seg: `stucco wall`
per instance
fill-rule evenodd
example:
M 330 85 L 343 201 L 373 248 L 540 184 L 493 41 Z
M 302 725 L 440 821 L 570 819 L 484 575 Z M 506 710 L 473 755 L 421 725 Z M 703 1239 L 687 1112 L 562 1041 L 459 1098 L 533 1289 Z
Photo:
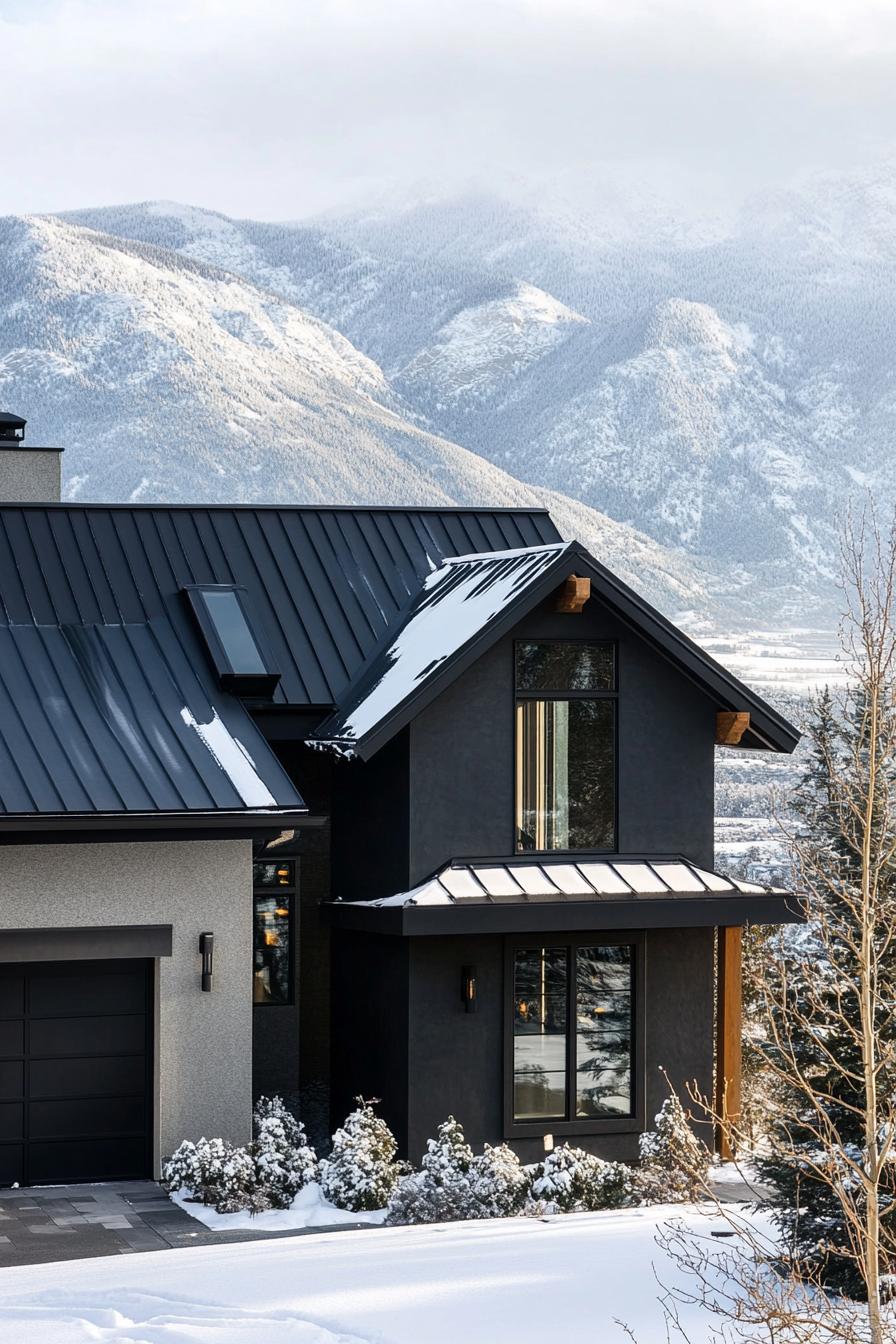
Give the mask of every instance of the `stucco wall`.
M 61 500 L 61 451 L 50 449 L 7 448 L 0 448 L 0 502 L 51 502 Z
M 0 921 L 7 928 L 172 924 L 172 956 L 157 959 L 155 1048 L 157 1081 L 156 1160 L 172 1151 L 183 1138 L 218 1135 L 243 1144 L 250 1137 L 252 1093 L 251 914 L 251 843 L 248 839 L 95 844 L 10 846 L 0 849 Z M 213 990 L 207 994 L 200 991 L 198 937 L 205 929 L 215 933 Z

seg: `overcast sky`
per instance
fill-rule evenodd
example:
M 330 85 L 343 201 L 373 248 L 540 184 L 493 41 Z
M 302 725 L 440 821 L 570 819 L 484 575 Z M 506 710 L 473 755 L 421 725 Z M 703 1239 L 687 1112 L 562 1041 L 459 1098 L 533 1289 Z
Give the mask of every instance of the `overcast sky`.
M 257 218 L 296 219 L 392 181 L 450 186 L 497 171 L 533 178 L 610 161 L 635 170 L 657 162 L 738 191 L 790 176 L 806 167 L 842 166 L 892 154 L 896 139 L 896 0 L 412 0 L 0 0 L 0 50 L 2 58 L 0 213 L 53 210 L 166 197 Z

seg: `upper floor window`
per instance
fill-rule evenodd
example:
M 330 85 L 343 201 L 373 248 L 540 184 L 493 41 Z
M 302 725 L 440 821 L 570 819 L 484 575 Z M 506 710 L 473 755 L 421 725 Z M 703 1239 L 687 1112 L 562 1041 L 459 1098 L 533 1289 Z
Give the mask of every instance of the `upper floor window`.
M 516 701 L 516 843 L 517 850 L 612 850 L 615 846 L 616 814 L 616 670 L 615 645 L 604 642 L 517 642 L 515 659 Z

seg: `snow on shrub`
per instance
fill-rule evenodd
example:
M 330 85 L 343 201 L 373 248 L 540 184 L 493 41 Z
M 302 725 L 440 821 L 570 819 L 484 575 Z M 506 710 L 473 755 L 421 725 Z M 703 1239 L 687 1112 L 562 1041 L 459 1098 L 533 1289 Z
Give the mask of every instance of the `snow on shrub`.
M 690 1202 L 703 1196 L 711 1161 L 711 1153 L 693 1131 L 678 1097 L 674 1094 L 665 1100 L 654 1121 L 655 1129 L 643 1134 L 639 1138 L 640 1165 L 638 1178 L 645 1197 L 653 1203 Z
M 253 1117 L 254 1140 L 250 1150 L 255 1163 L 257 1184 L 267 1197 L 271 1208 L 289 1208 L 299 1190 L 317 1178 L 318 1166 L 315 1153 L 308 1144 L 303 1126 L 287 1109 L 282 1099 L 261 1097 L 256 1105 Z
M 470 1184 L 474 1201 L 481 1211 L 477 1216 L 484 1217 L 498 1217 L 513 1216 L 523 1211 L 530 1193 L 531 1177 L 521 1164 L 516 1154 L 505 1143 L 493 1148 L 486 1144 L 483 1153 L 474 1159 L 470 1172 Z
M 357 1097 L 357 1107 L 335 1133 L 330 1156 L 320 1163 L 320 1182 L 325 1198 L 338 1207 L 352 1211 L 372 1211 L 386 1206 L 404 1169 L 395 1159 L 398 1144 L 385 1121 L 374 1113 L 373 1102 Z
M 245 1211 L 258 1212 L 271 1208 L 289 1208 L 298 1190 L 317 1177 L 316 1156 L 307 1143 L 303 1127 L 289 1112 L 280 1098 L 261 1098 L 253 1114 L 253 1141 L 247 1148 L 237 1147 L 222 1139 L 201 1139 L 196 1143 L 184 1141 L 163 1167 L 162 1183 L 170 1191 L 188 1189 L 193 1198 L 223 1213 Z
M 391 1223 L 431 1223 L 470 1218 L 479 1216 L 470 1181 L 470 1173 L 475 1161 L 472 1150 L 466 1141 L 462 1127 L 452 1116 L 439 1126 L 436 1138 L 427 1141 L 427 1149 L 421 1162 L 422 1170 L 404 1177 L 397 1185 L 390 1199 L 387 1221 Z
M 235 1147 L 225 1140 L 218 1138 L 210 1140 L 203 1138 L 194 1144 L 188 1140 L 182 1143 L 163 1168 L 162 1183 L 171 1192 L 187 1187 L 194 1198 L 222 1213 L 250 1210 L 257 1211 L 270 1206 L 258 1185 L 256 1167 L 251 1155 L 245 1148 Z
M 464 1136 L 462 1126 L 452 1116 L 439 1127 L 436 1138 L 428 1141 L 420 1172 L 411 1174 L 400 1181 L 390 1200 L 387 1221 L 391 1223 L 425 1223 L 507 1216 L 522 1212 L 529 1190 L 529 1178 L 516 1155 L 505 1144 L 495 1148 L 486 1145 L 483 1153 L 475 1157 Z
M 549 1212 L 594 1211 L 604 1209 L 626 1207 L 636 1202 L 634 1171 L 624 1163 L 608 1162 L 584 1151 L 564 1144 L 550 1152 L 538 1169 L 532 1184 L 532 1195 Z

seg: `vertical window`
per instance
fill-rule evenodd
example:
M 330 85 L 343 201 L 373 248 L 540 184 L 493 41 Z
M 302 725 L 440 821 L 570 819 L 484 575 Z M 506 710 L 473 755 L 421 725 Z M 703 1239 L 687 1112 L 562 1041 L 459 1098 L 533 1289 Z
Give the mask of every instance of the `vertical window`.
M 295 884 L 295 860 L 275 862 L 258 862 L 253 864 L 253 903 L 254 925 L 253 954 L 253 1001 L 255 1005 L 277 1004 L 284 1005 L 293 1002 L 293 943 Z
M 520 850 L 606 850 L 615 848 L 615 766 L 616 702 L 615 647 L 610 643 L 558 642 L 518 642 L 516 649 L 516 849 Z
M 634 1114 L 633 1026 L 635 949 L 629 945 L 591 944 L 579 946 L 532 947 L 516 950 L 513 963 L 513 1118 L 515 1123 L 623 1118 Z

